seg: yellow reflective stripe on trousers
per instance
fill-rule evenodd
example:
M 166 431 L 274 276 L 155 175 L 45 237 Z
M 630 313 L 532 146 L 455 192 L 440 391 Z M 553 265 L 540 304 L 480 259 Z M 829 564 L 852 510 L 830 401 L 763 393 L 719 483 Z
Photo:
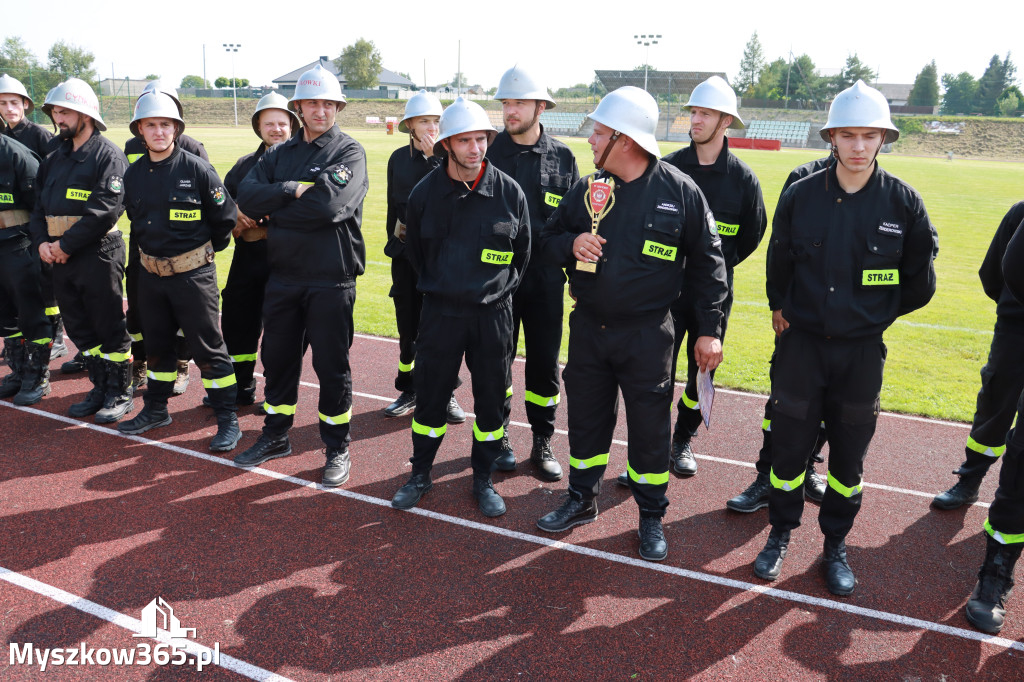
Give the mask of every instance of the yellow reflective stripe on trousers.
M 147 373 L 147 377 L 152 380 L 168 382 L 173 383 L 177 377 L 177 371 L 163 372 L 156 372 L 148 369 Z
M 83 356 L 92 356 L 99 355 L 100 353 L 101 346 L 97 345 L 96 347 L 82 351 Z
M 19 331 L 9 336 L 4 338 L 13 339 L 20 338 L 24 335 Z
M 39 345 L 43 345 L 48 344 L 52 341 L 52 338 L 40 338 L 42 339 L 37 339 L 32 341 L 32 343 Z
M 212 379 L 202 379 L 202 382 L 205 388 L 210 389 L 220 389 L 229 387 L 237 383 L 235 374 L 233 373 L 224 377 Z
M 130 334 L 131 340 L 136 343 L 142 341 L 143 339 L 143 334 L 141 333 L 138 333 L 134 334 Z
M 264 402 L 263 407 L 268 415 L 279 415 L 294 416 L 296 412 L 297 406 L 296 404 L 288 405 L 272 405 L 267 402 Z
M 570 455 L 569 461 L 570 467 L 577 469 L 588 469 L 597 466 L 607 466 L 609 459 L 609 453 L 605 453 L 583 460 L 575 458 Z
M 410 372 L 414 369 L 415 361 L 408 363 L 403 363 L 399 360 L 398 366 L 399 372 Z
M 997 458 L 1003 455 L 1006 450 L 1005 444 L 1001 446 L 986 446 L 978 442 L 969 436 L 967 440 L 966 447 L 971 450 L 978 453 L 991 458 Z
M 531 403 L 544 407 L 550 407 L 556 405 L 560 402 L 560 394 L 557 394 L 552 397 L 546 397 L 527 390 L 524 395 L 525 401 Z
M 762 430 L 770 432 L 771 430 L 771 420 L 769 419 L 764 419 L 762 423 Z
M 627 471 L 630 478 L 638 484 L 657 485 L 667 485 L 669 478 L 669 472 L 666 470 L 663 474 L 659 473 L 646 473 L 642 474 L 638 473 L 627 463 Z
M 248 354 L 242 354 L 234 355 L 230 356 L 232 361 L 237 363 L 242 362 L 255 362 L 257 359 L 257 353 L 252 353 Z
M 984 529 L 988 535 L 1001 544 L 1019 544 L 1024 543 L 1024 533 L 1013 534 L 1003 533 L 997 530 L 992 527 L 988 518 L 986 518 L 984 525 Z
M 413 419 L 412 422 L 412 431 L 417 434 L 427 436 L 433 438 L 441 438 L 446 432 L 447 428 L 447 424 L 437 427 L 431 427 L 420 423 Z
M 44 309 L 44 314 L 47 316 L 55 316 L 60 314 L 60 310 L 58 306 L 54 306 L 52 307 L 48 307 Z
M 699 409 L 699 401 L 695 400 L 691 400 L 684 391 L 681 397 L 681 399 L 685 407 L 692 410 L 696 410 Z
M 832 476 L 830 470 L 827 474 L 827 480 L 828 486 L 845 497 L 849 498 L 862 492 L 863 486 L 862 481 L 852 487 L 848 487 L 842 484 Z
M 772 487 L 786 491 L 799 490 L 802 485 L 806 475 L 806 470 L 802 471 L 796 479 L 788 480 L 782 480 L 777 477 L 773 468 L 770 473 L 770 480 Z
M 504 434 L 504 427 L 502 426 L 493 431 L 485 432 L 479 429 L 476 421 L 474 421 L 473 430 L 474 439 L 480 442 L 496 441 L 500 440 Z
M 513 386 L 511 385 L 507 387 L 506 392 L 506 398 L 511 398 L 513 395 Z
M 329 425 L 340 425 L 349 423 L 352 415 L 352 410 L 351 407 L 348 411 L 340 415 L 332 417 L 326 415 L 318 411 L 319 419 Z
M 113 362 L 124 362 L 128 360 L 132 357 L 130 352 L 124 353 L 102 353 L 97 350 L 94 355 Z

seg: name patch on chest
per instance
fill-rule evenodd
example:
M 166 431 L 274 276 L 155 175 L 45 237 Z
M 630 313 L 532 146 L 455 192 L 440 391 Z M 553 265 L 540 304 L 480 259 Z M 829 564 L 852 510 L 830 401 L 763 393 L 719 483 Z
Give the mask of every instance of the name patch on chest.
M 170 209 L 170 220 L 175 221 L 197 221 L 201 220 L 201 210 L 198 209 L 192 210 Z
M 680 215 L 680 208 L 679 204 L 673 201 L 659 200 L 655 208 L 655 211 L 661 213 L 671 215 Z
M 192 179 L 178 179 L 178 189 L 193 189 L 194 184 Z
M 501 265 L 507 265 L 511 263 L 513 255 L 512 252 L 497 251 L 493 250 L 485 249 L 482 252 L 481 261 L 485 263 Z
M 643 254 L 649 256 L 668 261 L 674 261 L 677 253 L 678 247 L 658 243 L 650 240 L 645 240 L 643 247 Z
M 91 190 L 86 190 L 71 188 L 67 188 L 66 195 L 66 199 L 81 201 L 87 201 L 91 194 Z
M 899 271 L 896 269 L 889 269 L 885 270 L 864 270 L 862 273 L 862 286 L 890 286 L 899 284 Z
M 881 220 L 876 231 L 880 234 L 884 234 L 892 236 L 902 236 L 904 232 L 904 228 L 902 224 L 892 221 Z
M 14 204 L 13 194 L 9 193 L 0 193 L 0 204 Z

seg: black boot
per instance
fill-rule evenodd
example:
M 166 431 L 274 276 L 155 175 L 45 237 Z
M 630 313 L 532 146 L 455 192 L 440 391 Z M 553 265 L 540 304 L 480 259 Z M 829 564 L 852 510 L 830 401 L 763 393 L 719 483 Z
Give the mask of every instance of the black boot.
M 386 417 L 401 417 L 410 414 L 414 411 L 416 404 L 416 395 L 414 391 L 403 391 L 399 397 L 392 403 L 383 410 Z
M 726 502 L 726 507 L 731 510 L 743 513 L 751 513 L 768 506 L 771 486 L 768 474 L 758 473 L 755 479 L 746 490 Z
M 673 440 L 671 452 L 672 467 L 675 472 L 683 476 L 691 476 L 696 474 L 698 465 L 691 448 L 690 437 L 686 435 L 685 440 Z
M 242 435 L 237 419 L 236 412 L 232 409 L 218 409 L 216 413 L 218 428 L 217 432 L 210 442 L 210 450 L 213 452 L 226 452 L 234 449 L 239 441 Z
M 1005 546 L 986 533 L 986 554 L 984 562 L 978 573 L 978 580 L 965 609 L 967 621 L 980 630 L 993 634 L 1000 632 L 1005 620 L 1005 603 L 1012 591 L 1014 585 L 1013 574 L 1015 565 L 1021 553 L 1022 545 L 1018 543 Z
M 667 557 L 668 549 L 667 541 L 663 532 L 662 521 L 660 517 L 641 517 L 638 532 L 640 542 L 639 553 L 642 558 L 648 561 L 662 561 Z
M 965 505 L 972 504 L 979 499 L 979 490 L 984 476 L 972 476 L 960 475 L 958 482 L 948 490 L 935 496 L 932 502 L 933 507 L 943 510 L 953 510 Z
M 11 372 L 0 381 L 0 398 L 11 398 L 20 392 L 22 384 L 22 378 L 25 362 L 25 350 L 23 340 L 20 336 L 16 338 L 4 338 L 4 355 Z
M 38 403 L 42 398 L 50 393 L 49 371 L 50 343 L 42 344 L 30 342 L 24 345 L 24 365 L 22 371 L 22 380 L 20 389 L 13 399 L 14 404 L 21 406 L 26 406 Z
M 826 488 L 826 482 L 815 472 L 814 465 L 815 460 L 813 458 L 808 461 L 803 487 L 804 496 L 813 502 L 818 503 L 822 503 Z
M 487 517 L 496 517 L 502 515 L 506 512 L 506 506 L 503 500 L 493 487 L 490 475 L 481 475 L 474 473 L 472 488 L 473 496 L 477 499 L 480 511 Z
M 119 432 L 131 435 L 136 435 L 171 424 L 172 420 L 167 410 L 166 402 L 157 402 L 150 399 L 135 418 L 120 423 L 116 426 Z
M 117 422 L 134 408 L 132 381 L 132 363 L 131 359 L 118 362 L 105 360 L 99 360 L 105 367 L 107 378 L 107 383 L 103 406 L 96 412 L 95 423 L 110 423 Z
M 785 556 L 788 550 L 788 545 L 790 541 L 790 531 L 780 531 L 773 528 L 770 533 L 764 549 L 757 556 L 754 563 L 754 572 L 756 576 L 765 580 L 774 581 L 779 577 Z
M 49 360 L 54 360 L 67 355 L 68 350 L 64 340 L 64 326 L 62 316 L 57 315 L 51 316 L 52 324 L 52 345 L 50 349 L 50 353 Z
M 577 525 L 589 524 L 597 518 L 599 512 L 595 498 L 585 499 L 576 492 L 570 489 L 560 507 L 537 520 L 537 527 L 547 532 L 560 532 L 568 530 Z
M 413 473 L 409 480 L 395 493 L 391 503 L 394 508 L 402 510 L 409 509 L 415 506 L 424 494 L 432 488 L 432 482 L 428 471 L 423 473 Z
M 334 448 L 327 448 L 325 454 L 326 458 L 326 462 L 322 477 L 322 485 L 326 487 L 337 487 L 347 482 L 350 474 L 350 459 L 348 449 Z
M 516 459 L 510 441 L 508 434 L 508 427 L 505 426 L 500 445 L 501 452 L 495 461 L 494 465 L 497 470 L 507 472 L 515 471 L 516 465 Z
M 87 359 L 80 350 L 72 359 L 63 363 L 60 370 L 62 374 L 72 374 L 81 372 L 88 369 Z
M 254 445 L 237 455 L 233 460 L 235 465 L 243 467 L 253 467 L 272 459 L 290 455 L 292 452 L 287 434 L 278 437 L 274 437 L 263 433 Z
M 72 417 L 83 417 L 95 414 L 103 407 L 106 395 L 107 377 L 106 368 L 103 359 L 93 356 L 87 356 L 83 358 L 93 387 L 86 395 L 83 401 L 71 405 L 67 414 Z
M 837 541 L 826 538 L 824 543 L 823 564 L 828 590 L 833 594 L 840 596 L 848 596 L 854 591 L 856 580 L 853 572 L 848 563 L 845 543 L 842 539 Z
M 557 481 L 561 479 L 563 475 L 562 470 L 552 451 L 550 444 L 551 437 L 534 434 L 533 439 L 533 445 L 530 457 L 530 461 L 537 471 L 539 479 L 547 481 Z

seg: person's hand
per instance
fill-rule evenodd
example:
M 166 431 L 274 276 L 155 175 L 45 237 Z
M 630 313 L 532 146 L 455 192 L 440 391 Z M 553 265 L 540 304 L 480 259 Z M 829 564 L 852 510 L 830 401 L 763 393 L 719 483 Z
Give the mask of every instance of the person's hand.
M 256 222 L 240 211 L 237 214 L 236 226 L 232 229 L 232 236 L 239 237 L 244 230 L 256 228 L 257 226 Z
M 53 264 L 54 260 L 53 256 L 50 252 L 50 243 L 46 242 L 39 245 L 39 251 L 40 259 L 44 262 L 48 264 Z
M 788 328 L 789 324 L 782 315 L 781 309 L 772 311 L 772 326 L 774 331 L 777 336 L 781 334 L 784 330 Z
M 300 183 L 295 193 L 295 198 L 297 199 L 301 197 L 312 185 L 302 184 Z
M 433 150 L 436 140 L 435 136 L 429 134 L 425 134 L 415 141 L 415 147 L 428 157 L 433 155 Z
M 587 232 L 579 234 L 573 242 L 573 254 L 578 261 L 585 262 L 597 262 L 603 254 L 602 245 L 608 241 L 599 235 Z
M 695 346 L 694 353 L 695 360 L 701 370 L 707 371 L 711 371 L 717 368 L 723 360 L 723 351 L 721 342 L 718 338 L 709 336 L 702 336 L 697 339 Z
M 62 250 L 60 246 L 60 242 L 49 243 L 50 249 L 50 253 L 53 258 L 53 262 L 59 264 L 65 264 L 71 256 Z

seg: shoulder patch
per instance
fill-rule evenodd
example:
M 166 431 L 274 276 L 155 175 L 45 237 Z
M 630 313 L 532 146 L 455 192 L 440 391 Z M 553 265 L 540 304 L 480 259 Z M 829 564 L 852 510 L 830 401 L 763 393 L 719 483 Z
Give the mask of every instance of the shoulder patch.
M 108 181 L 108 189 L 111 193 L 116 194 L 120 194 L 123 189 L 123 178 L 118 175 L 111 175 Z
M 708 211 L 706 214 L 706 220 L 709 231 L 713 237 L 717 237 L 718 233 L 717 224 L 712 212 Z
M 226 198 L 223 187 L 219 186 L 211 190 L 211 195 L 213 202 L 217 205 L 221 205 L 225 203 Z
M 335 184 L 341 187 L 345 187 L 349 183 L 353 176 L 352 171 L 344 164 L 339 164 L 339 165 L 329 170 L 329 176 L 331 181 Z

